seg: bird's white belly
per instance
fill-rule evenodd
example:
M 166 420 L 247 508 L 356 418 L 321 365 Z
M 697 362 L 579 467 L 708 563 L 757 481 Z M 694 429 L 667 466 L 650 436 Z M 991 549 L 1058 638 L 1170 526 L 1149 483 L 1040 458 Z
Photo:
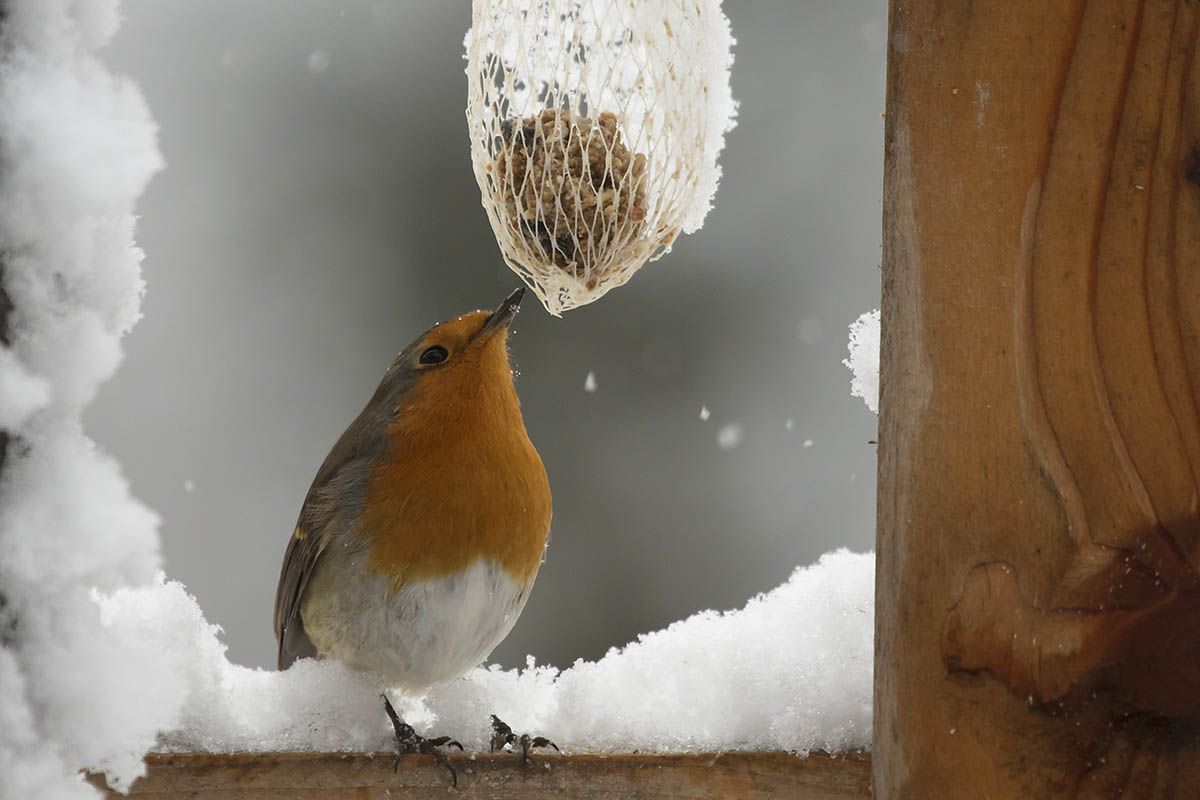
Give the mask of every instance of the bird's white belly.
M 519 586 L 499 564 L 479 560 L 461 572 L 440 578 L 408 583 L 393 593 L 383 575 L 366 579 L 357 564 L 350 565 L 354 579 L 337 569 L 317 570 L 308 588 L 321 583 L 320 591 L 306 591 L 302 611 L 306 632 L 320 653 L 356 668 L 378 672 L 396 687 L 416 692 L 459 676 L 481 663 L 511 630 L 527 599 L 528 586 Z

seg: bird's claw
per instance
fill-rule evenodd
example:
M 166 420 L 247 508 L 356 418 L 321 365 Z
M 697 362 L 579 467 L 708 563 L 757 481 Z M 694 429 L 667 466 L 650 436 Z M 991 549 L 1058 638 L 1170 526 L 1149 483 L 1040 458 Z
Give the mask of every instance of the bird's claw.
M 394 728 L 397 753 L 393 768 L 394 772 L 398 771 L 401 758 L 406 754 L 420 754 L 431 755 L 447 768 L 451 775 L 453 787 L 457 787 L 458 772 L 450 761 L 448 756 L 441 748 L 445 747 L 449 748 L 456 747 L 460 752 L 464 749 L 460 742 L 448 736 L 429 738 L 422 737 L 407 723 L 401 719 L 385 694 L 381 696 L 384 701 L 385 709 Z
M 516 735 L 509 726 L 495 715 L 491 715 L 493 734 L 490 741 L 490 752 L 501 751 L 510 746 L 519 746 L 522 754 L 522 764 L 529 765 L 529 754 L 531 749 L 550 747 L 556 751 L 561 752 L 557 745 L 548 738 L 541 736 L 532 737 L 528 734 Z
M 432 739 L 423 739 L 423 746 L 440 747 L 450 747 L 457 748 L 460 752 L 463 751 L 463 747 L 459 741 L 451 739 L 449 736 L 443 736 Z

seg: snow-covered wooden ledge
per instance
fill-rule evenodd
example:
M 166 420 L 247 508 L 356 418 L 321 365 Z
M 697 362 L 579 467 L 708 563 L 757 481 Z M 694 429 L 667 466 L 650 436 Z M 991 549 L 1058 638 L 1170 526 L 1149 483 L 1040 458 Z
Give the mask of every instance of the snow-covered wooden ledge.
M 789 798 L 796 800 L 857 800 L 870 797 L 870 757 L 863 754 L 830 755 L 815 753 L 805 757 L 773 751 L 654 755 L 628 754 L 535 757 L 525 769 L 517 756 L 485 754 L 455 758 L 461 776 L 455 797 L 525 800 L 561 800 L 580 796 L 597 800 L 651 798 Z M 130 796 L 141 799 L 190 797 L 270 800 L 277 798 L 391 798 L 395 800 L 445 796 L 449 791 L 446 770 L 429 756 L 406 756 L 395 773 L 391 753 L 223 753 L 153 754 L 147 758 L 148 774 L 133 785 Z M 104 788 L 103 776 L 92 776 L 92 783 Z

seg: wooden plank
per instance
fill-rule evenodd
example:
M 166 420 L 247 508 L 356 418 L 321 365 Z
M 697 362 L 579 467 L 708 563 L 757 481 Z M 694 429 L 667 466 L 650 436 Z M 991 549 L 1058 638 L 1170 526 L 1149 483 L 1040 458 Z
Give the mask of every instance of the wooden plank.
M 884 285 L 878 517 L 875 778 L 879 798 L 1028 797 L 1193 797 L 1200 777 L 1200 211 L 1200 5 L 1193 0 L 1006 0 L 1002 2 L 891 0 L 887 105 Z
M 703 798 L 725 798 L 811 800 L 863 800 L 870 797 L 870 759 L 863 754 L 794 756 L 786 753 L 737 753 L 678 754 L 674 755 L 577 755 L 536 757 L 524 768 L 518 756 L 485 754 L 453 758 L 460 773 L 458 791 L 451 790 L 447 771 L 429 756 L 404 756 L 396 773 L 391 753 L 365 754 L 319 753 L 152 754 L 147 757 L 148 775 L 135 783 L 129 796 L 141 800 L 196 798 L 203 800 L 314 800 L 332 798 L 415 800 L 447 797 L 536 800 L 569 800 L 574 797 L 595 800 L 699 800 Z M 90 781 L 104 789 L 103 778 L 92 775 Z

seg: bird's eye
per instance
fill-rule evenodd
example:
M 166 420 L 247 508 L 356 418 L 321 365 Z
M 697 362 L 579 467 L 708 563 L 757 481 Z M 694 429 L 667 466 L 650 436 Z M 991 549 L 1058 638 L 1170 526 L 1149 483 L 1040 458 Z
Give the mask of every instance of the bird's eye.
M 419 362 L 425 365 L 439 364 L 445 361 L 448 357 L 448 351 L 442 346 L 436 345 L 428 348 L 420 355 Z

